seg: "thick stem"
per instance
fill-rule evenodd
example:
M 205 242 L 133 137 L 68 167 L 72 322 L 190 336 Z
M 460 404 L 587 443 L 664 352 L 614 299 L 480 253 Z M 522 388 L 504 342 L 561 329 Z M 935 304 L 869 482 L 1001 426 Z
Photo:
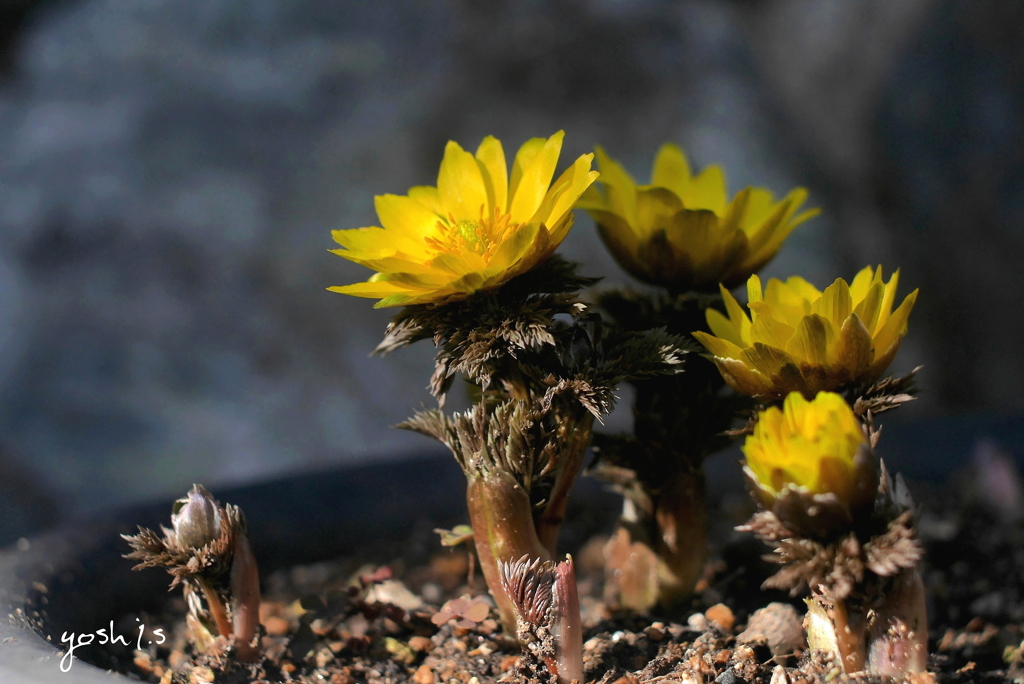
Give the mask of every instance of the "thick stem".
M 658 602 L 665 610 L 671 610 L 691 596 L 696 585 L 701 576 L 708 557 L 708 529 L 704 475 L 701 469 L 676 472 L 667 486 L 654 500 L 654 512 L 658 534 L 655 550 L 659 558 L 658 587 Z
M 226 608 L 217 591 L 205 579 L 198 579 L 198 583 L 202 590 L 207 605 L 207 609 L 213 619 L 219 635 L 230 641 L 233 636 L 233 628 L 228 616 Z
M 512 603 L 501 586 L 497 564 L 499 560 L 507 562 L 526 556 L 550 561 L 551 556 L 540 542 L 534 527 L 532 508 L 528 494 L 511 474 L 498 471 L 468 477 L 467 502 L 477 552 L 482 572 L 497 606 L 503 624 L 507 633 L 516 634 L 516 613 Z
M 875 619 L 868 633 L 868 656 L 869 670 L 874 674 L 885 676 L 900 677 L 925 671 L 927 666 L 927 650 L 928 628 L 926 609 L 925 589 L 920 574 L 915 567 L 903 571 L 893 578 L 888 591 L 879 604 L 875 605 Z
M 231 571 L 232 613 L 237 658 L 243 662 L 257 662 L 259 658 L 259 648 L 253 645 L 259 623 L 260 592 L 258 568 L 245 532 L 238 532 Z
M 577 420 L 559 421 L 557 443 L 564 445 L 564 452 L 559 458 L 559 464 L 554 484 L 548 498 L 548 502 L 534 521 L 538 538 L 551 558 L 557 553 L 557 542 L 561 523 L 564 519 L 568 501 L 568 496 L 582 463 L 591 435 L 594 418 L 592 414 L 586 412 Z
M 809 609 L 804 622 L 809 649 L 830 652 L 839 663 L 845 673 L 850 674 L 863 671 L 866 655 L 865 627 L 859 611 L 851 613 L 843 600 L 832 601 L 830 606 L 820 595 L 815 595 L 805 601 Z
M 609 598 L 623 607 L 642 612 L 649 610 L 657 604 L 666 610 L 673 610 L 690 597 L 702 573 L 708 557 L 707 522 L 704 475 L 700 469 L 674 472 L 658 493 L 647 493 L 646 506 L 626 498 L 618 529 L 605 547 L 608 575 Z
M 835 601 L 832 610 L 832 618 L 835 631 L 839 658 L 844 671 L 848 674 L 863 671 L 865 662 L 866 651 L 865 628 L 863 618 L 859 611 L 849 611 L 845 601 Z

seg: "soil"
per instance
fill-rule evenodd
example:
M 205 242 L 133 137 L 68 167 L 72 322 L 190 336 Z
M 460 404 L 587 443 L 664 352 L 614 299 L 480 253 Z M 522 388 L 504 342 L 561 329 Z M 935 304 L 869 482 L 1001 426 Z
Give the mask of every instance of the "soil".
M 430 620 L 449 598 L 487 596 L 481 574 L 472 577 L 468 548 L 442 549 L 433 533 L 421 529 L 405 545 L 370 549 L 365 556 L 291 568 L 265 577 L 261 611 L 263 660 L 255 665 L 243 665 L 225 657 L 197 654 L 186 639 L 185 604 L 176 590 L 161 615 L 130 614 L 117 623 L 128 634 L 141 622 L 150 630 L 161 626 L 169 639 L 140 651 L 94 647 L 82 655 L 93 663 L 146 682 L 298 682 L 342 684 L 477 684 L 538 679 L 520 668 L 517 645 L 502 635 L 493 610 L 482 620 L 453 619 L 439 627 Z M 803 599 L 760 589 L 761 582 L 777 568 L 761 560 L 766 548 L 750 536 L 731 530 L 752 512 L 748 498 L 730 494 L 713 504 L 715 551 L 691 605 L 679 614 L 642 616 L 616 613 L 603 601 L 603 535 L 591 537 L 575 551 L 584 624 L 584 660 L 587 680 L 607 684 L 668 684 L 697 682 L 787 684 L 849 680 L 827 658 L 807 652 L 801 628 Z M 930 646 L 929 674 L 916 677 L 915 682 L 993 682 L 1024 678 L 1024 528 L 1019 509 L 970 494 L 959 479 L 956 491 L 912 485 L 920 506 L 920 536 L 927 550 L 924 575 L 929 592 Z

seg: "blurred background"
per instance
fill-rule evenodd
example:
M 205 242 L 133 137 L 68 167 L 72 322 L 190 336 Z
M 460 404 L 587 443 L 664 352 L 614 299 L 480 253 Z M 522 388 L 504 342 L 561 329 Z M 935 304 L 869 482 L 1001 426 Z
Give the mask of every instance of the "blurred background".
M 645 181 L 653 154 L 663 141 L 679 142 L 696 165 L 723 164 L 733 191 L 752 183 L 782 193 L 803 184 L 823 214 L 797 230 L 765 275 L 800 274 L 821 287 L 870 263 L 902 268 L 900 297 L 917 286 L 922 292 L 894 372 L 924 364 L 922 398 L 885 422 L 897 467 L 945 473 L 984 435 L 1019 457 L 1024 441 L 1024 307 L 1019 306 L 1024 262 L 1024 4 L 1017 0 L 495 0 L 337 2 L 330 0 L 3 0 L 0 14 L 0 545 L 69 517 L 131 501 L 178 494 L 194 481 L 217 487 L 336 466 L 439 451 L 427 439 L 388 428 L 425 403 L 433 349 L 424 344 L 385 358 L 368 358 L 391 314 L 324 288 L 364 279 L 368 271 L 331 255 L 330 229 L 374 225 L 373 195 L 434 183 L 444 143 L 452 138 L 471 148 L 492 133 L 512 151 L 526 138 L 566 130 L 562 166 L 599 143 Z M 628 281 L 604 253 L 588 217 L 581 214 L 562 251 L 613 285 Z M 611 426 L 628 428 L 628 416 L 620 411 Z

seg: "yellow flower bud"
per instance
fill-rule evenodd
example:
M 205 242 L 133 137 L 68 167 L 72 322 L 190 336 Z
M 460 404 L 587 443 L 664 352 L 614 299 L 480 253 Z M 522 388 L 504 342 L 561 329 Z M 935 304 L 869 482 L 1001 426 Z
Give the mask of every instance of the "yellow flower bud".
M 847 403 L 839 394 L 820 392 L 813 401 L 807 401 L 798 391 L 787 395 L 782 409 L 771 407 L 761 414 L 752 434 L 748 436 L 743 447 L 748 473 L 762 491 L 773 497 L 781 496 L 787 489 L 796 488 L 813 495 L 833 495 L 842 503 L 849 503 L 855 487 L 858 453 L 867 443 L 860 423 Z
M 773 400 L 796 390 L 810 398 L 820 391 L 838 390 L 853 384 L 877 380 L 893 359 L 907 330 L 907 321 L 919 292 L 915 290 L 893 311 L 899 276 L 898 269 L 887 283 L 883 283 L 882 268 L 873 269 L 869 266 L 860 271 L 849 286 L 843 279 L 838 279 L 822 292 L 800 277 L 792 277 L 784 282 L 772 278 L 763 291 L 758 275 L 751 276 L 747 283 L 749 316 L 725 288 L 721 290 L 728 316 L 709 308 L 705 316 L 713 334 L 697 331 L 692 334 L 710 351 L 726 382 L 739 393 Z
M 693 176 L 683 151 L 676 145 L 664 144 L 655 158 L 650 185 L 639 186 L 623 167 L 598 147 L 596 151 L 603 192 L 592 186 L 584 193 L 577 206 L 588 211 L 608 249 L 623 268 L 638 280 L 677 291 L 711 289 L 721 282 L 731 288 L 743 282 L 772 259 L 789 233 L 799 224 L 817 214 L 817 208 L 796 214 L 808 194 L 803 188 L 794 189 L 778 203 L 768 189 L 747 187 L 729 201 L 723 170 L 717 166 L 711 166 Z

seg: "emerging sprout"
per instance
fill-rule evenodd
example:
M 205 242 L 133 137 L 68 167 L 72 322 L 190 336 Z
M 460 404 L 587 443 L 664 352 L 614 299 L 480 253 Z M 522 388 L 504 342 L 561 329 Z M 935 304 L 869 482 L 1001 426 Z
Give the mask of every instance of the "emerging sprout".
M 244 515 L 237 506 L 221 506 L 202 485 L 195 485 L 188 494 L 175 502 L 172 512 L 172 528 L 161 527 L 162 536 L 141 526 L 137 535 L 121 535 L 135 549 L 124 557 L 141 562 L 133 568 L 164 567 L 173 577 L 171 588 L 182 583 L 189 611 L 187 619 L 193 641 L 201 651 L 218 648 L 213 632 L 224 640 L 224 646 L 231 646 L 241 662 L 256 662 L 259 658 L 257 635 L 259 621 L 260 591 L 258 569 L 247 537 Z
M 537 669 L 536 664 L 542 664 L 554 684 L 584 683 L 582 656 L 582 627 L 573 561 L 570 555 L 560 563 L 522 556 L 519 560 L 499 563 L 499 571 L 502 587 L 514 606 L 517 619 L 517 636 L 526 649 L 527 669 Z

